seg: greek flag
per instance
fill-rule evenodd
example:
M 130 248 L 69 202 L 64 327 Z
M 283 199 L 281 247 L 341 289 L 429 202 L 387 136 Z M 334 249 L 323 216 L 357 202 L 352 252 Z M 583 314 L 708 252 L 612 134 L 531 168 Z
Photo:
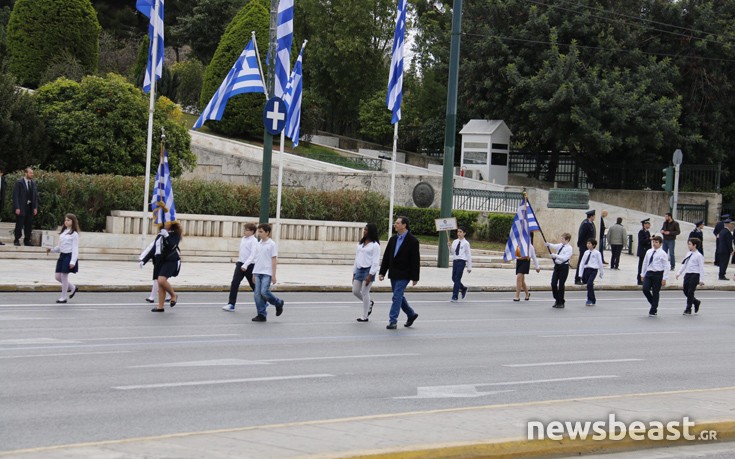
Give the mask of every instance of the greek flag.
M 266 93 L 257 59 L 254 43 L 252 39 L 245 48 L 207 105 L 194 125 L 192 129 L 200 129 L 206 120 L 220 120 L 222 116 L 229 99 L 236 95 L 244 93 Z
M 277 18 L 277 29 L 276 34 L 277 44 L 275 68 L 275 79 L 274 96 L 283 98 L 288 84 L 290 71 L 290 52 L 292 44 L 293 34 L 294 0 L 280 0 L 278 5 Z
M 397 123 L 401 117 L 402 86 L 403 80 L 403 53 L 405 30 L 407 0 L 398 0 L 398 11 L 397 15 L 390 70 L 388 85 L 387 98 L 386 100 L 388 109 L 392 111 L 392 117 L 391 124 Z
M 161 162 L 158 168 L 154 185 L 153 193 L 151 201 L 151 209 L 153 213 L 154 224 L 161 224 L 176 220 L 176 215 L 172 185 L 169 168 L 167 152 L 164 150 Z
M 528 257 L 530 253 L 529 247 L 531 243 L 529 234 L 533 231 L 540 231 L 540 227 L 537 222 L 533 211 L 529 202 L 525 198 L 522 204 L 521 203 L 513 220 L 506 248 L 504 254 L 504 260 L 509 261 L 521 257 Z
M 151 76 L 152 70 L 152 55 L 153 47 L 156 46 L 156 52 L 155 75 L 156 80 L 161 79 L 164 56 L 164 0 L 137 0 L 136 5 L 136 9 L 150 19 L 148 34 L 150 39 L 149 52 L 143 89 L 146 94 L 150 91 L 152 78 Z M 158 16 L 154 15 L 156 3 L 158 3 Z
M 287 122 L 285 128 L 285 135 L 291 139 L 294 147 L 298 145 L 299 138 L 302 95 L 302 63 L 303 47 L 302 47 L 290 78 L 284 98 L 284 102 L 286 103 L 288 108 L 287 115 Z

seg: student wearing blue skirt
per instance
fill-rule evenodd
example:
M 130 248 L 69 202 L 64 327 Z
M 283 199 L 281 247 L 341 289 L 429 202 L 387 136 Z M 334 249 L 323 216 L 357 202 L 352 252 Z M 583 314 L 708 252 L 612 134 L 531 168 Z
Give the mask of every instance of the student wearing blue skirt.
M 69 282 L 69 273 L 78 273 L 79 235 L 80 228 L 77 217 L 70 213 L 65 215 L 64 223 L 59 236 L 59 245 L 52 249 L 46 248 L 47 254 L 51 252 L 60 253 L 59 259 L 57 261 L 55 273 L 55 279 L 61 283 L 61 297 L 55 302 L 62 304 L 67 303 L 67 292 L 71 292 L 68 298 L 73 298 L 77 292 L 78 288 Z

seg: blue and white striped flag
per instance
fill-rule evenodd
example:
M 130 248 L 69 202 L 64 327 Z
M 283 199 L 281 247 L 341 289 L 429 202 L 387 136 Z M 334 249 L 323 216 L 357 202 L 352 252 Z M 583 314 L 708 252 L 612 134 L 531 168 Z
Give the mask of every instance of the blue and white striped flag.
M 150 91 L 152 78 L 151 75 L 153 65 L 152 62 L 153 47 L 156 46 L 155 78 L 158 80 L 162 77 L 162 72 L 164 56 L 164 0 L 137 0 L 136 5 L 136 9 L 150 19 L 148 33 L 150 41 L 148 59 L 143 89 L 146 94 Z M 156 3 L 158 3 L 158 15 L 154 15 Z
M 208 120 L 220 120 L 222 116 L 229 99 L 236 95 L 244 93 L 265 93 L 265 88 L 259 66 L 253 40 L 251 40 L 245 48 L 197 120 L 192 129 L 198 129 Z
M 407 0 L 398 0 L 398 8 L 392 54 L 386 102 L 388 109 L 392 111 L 392 117 L 391 124 L 397 123 L 401 117 L 402 88 L 403 80 L 403 53 L 405 32 Z
M 164 150 L 161 162 L 157 171 L 151 202 L 151 207 L 155 224 L 162 224 L 176 220 L 176 215 L 172 185 L 168 160 L 167 152 Z
M 302 82 L 302 59 L 304 46 L 302 47 L 295 65 L 284 97 L 284 101 L 287 105 L 288 109 L 287 116 L 287 122 L 285 128 L 285 135 L 291 139 L 294 147 L 298 145 L 300 128 L 300 121 L 303 83 Z
M 530 257 L 530 252 L 529 246 L 531 245 L 530 235 L 532 231 L 540 231 L 540 227 L 537 222 L 533 211 L 529 202 L 525 198 L 519 207 L 513 220 L 506 248 L 504 254 L 504 260 L 509 261 L 521 257 Z
M 290 73 L 290 51 L 292 46 L 293 34 L 294 0 L 280 0 L 278 5 L 276 38 L 277 42 L 275 65 L 275 79 L 274 96 L 283 98 L 288 84 Z

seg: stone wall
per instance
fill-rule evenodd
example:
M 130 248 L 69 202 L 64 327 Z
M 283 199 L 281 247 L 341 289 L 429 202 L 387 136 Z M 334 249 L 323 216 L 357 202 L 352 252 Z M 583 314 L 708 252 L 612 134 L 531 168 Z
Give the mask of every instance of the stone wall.
M 662 216 L 670 210 L 669 200 L 673 193 L 661 191 L 590 189 L 590 201 L 603 202 L 610 205 L 637 210 L 655 216 Z M 708 220 L 705 224 L 712 227 L 717 221 L 722 204 L 722 195 L 715 193 L 702 193 L 680 192 L 678 196 L 678 203 L 702 205 L 708 200 Z

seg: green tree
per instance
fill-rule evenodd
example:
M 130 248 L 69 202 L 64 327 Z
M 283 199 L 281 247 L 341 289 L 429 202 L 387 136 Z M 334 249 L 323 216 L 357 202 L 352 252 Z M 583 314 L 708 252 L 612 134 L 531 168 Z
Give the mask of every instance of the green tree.
M 52 152 L 46 163 L 47 168 L 63 171 L 90 173 L 107 173 L 125 175 L 144 175 L 146 161 L 147 119 L 148 97 L 118 74 L 109 74 L 105 77 L 87 76 L 79 83 L 62 78 L 39 88 L 36 94 L 42 117 L 45 121 L 49 137 L 52 141 Z M 190 149 L 190 135 L 179 119 L 180 113 L 172 101 L 160 96 L 156 103 L 154 118 L 154 139 L 158 139 L 161 128 L 165 128 L 166 142 L 172 176 L 176 176 L 195 165 L 196 160 Z M 158 141 L 154 140 L 154 158 L 158 150 Z
M 18 0 L 13 8 L 7 28 L 7 46 L 9 57 L 9 69 L 19 80 L 20 84 L 37 87 L 45 70 L 53 57 L 65 51 L 73 55 L 90 75 L 97 70 L 99 52 L 98 39 L 100 28 L 96 13 L 89 0 Z
M 270 19 L 269 11 L 256 1 L 252 1 L 240 10 L 227 27 L 211 62 L 207 67 L 204 75 L 201 95 L 199 101 L 200 108 L 204 108 L 211 98 L 251 38 L 251 31 L 256 31 L 256 37 L 262 38 L 258 43 L 259 55 L 265 57 L 267 50 L 267 40 L 263 40 L 268 34 Z M 262 93 L 240 94 L 230 99 L 220 121 L 208 121 L 207 126 L 212 130 L 231 136 L 261 136 L 263 131 L 262 113 L 265 105 L 265 99 Z
M 175 101 L 185 107 L 196 107 L 198 103 L 201 91 L 204 71 L 205 67 L 200 61 L 193 59 L 173 64 L 171 68 L 172 73 L 174 74 L 178 82 L 176 92 Z
M 14 79 L 8 74 L 0 73 L 0 98 L 3 102 L 0 106 L 0 151 L 2 151 L 2 158 L 6 165 L 5 172 L 19 170 L 29 165 L 43 163 L 48 153 L 48 144 L 44 124 L 39 115 L 37 105 L 34 97 L 25 91 L 16 87 Z

